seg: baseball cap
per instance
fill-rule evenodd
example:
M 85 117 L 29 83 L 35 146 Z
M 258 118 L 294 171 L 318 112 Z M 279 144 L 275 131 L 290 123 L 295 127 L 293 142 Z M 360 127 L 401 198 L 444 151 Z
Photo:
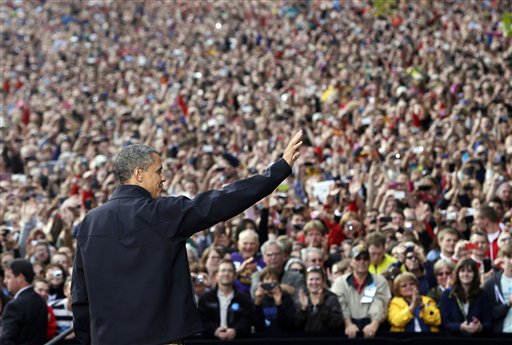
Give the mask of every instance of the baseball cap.
M 367 254 L 365 255 L 369 256 L 369 252 L 366 246 L 362 244 L 357 244 L 359 245 L 354 246 L 351 251 L 351 256 L 352 258 L 356 258 L 360 255 L 363 254 Z

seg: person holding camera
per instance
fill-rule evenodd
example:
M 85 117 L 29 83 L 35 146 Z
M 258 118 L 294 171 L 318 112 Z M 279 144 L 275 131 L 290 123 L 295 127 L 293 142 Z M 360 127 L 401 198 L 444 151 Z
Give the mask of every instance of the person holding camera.
M 295 314 L 295 307 L 292 296 L 280 287 L 280 272 L 274 268 L 266 267 L 260 273 L 259 278 L 260 280 L 254 294 L 254 300 L 256 319 L 256 330 L 265 336 L 275 335 L 284 333 L 293 329 L 293 321 Z

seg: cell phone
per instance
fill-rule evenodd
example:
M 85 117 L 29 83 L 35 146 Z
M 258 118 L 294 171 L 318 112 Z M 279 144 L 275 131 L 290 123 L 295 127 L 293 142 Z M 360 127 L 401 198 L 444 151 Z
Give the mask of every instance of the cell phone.
M 467 208 L 466 212 L 466 216 L 475 216 L 476 212 L 475 208 Z
M 429 191 L 431 189 L 430 185 L 419 185 L 418 188 L 419 191 Z
M 473 250 L 478 249 L 478 244 L 474 243 L 473 243 L 469 242 L 471 243 L 466 243 L 465 248 L 468 252 L 469 251 Z
M 395 191 L 393 194 L 394 198 L 397 199 L 404 199 L 406 195 L 405 196 L 405 191 Z
M 262 283 L 261 285 L 262 289 L 264 289 L 266 291 L 272 291 L 277 285 L 277 283 L 273 282 L 271 283 Z
M 380 222 L 384 223 L 388 223 L 392 221 L 392 217 L 390 216 L 381 216 L 379 219 Z

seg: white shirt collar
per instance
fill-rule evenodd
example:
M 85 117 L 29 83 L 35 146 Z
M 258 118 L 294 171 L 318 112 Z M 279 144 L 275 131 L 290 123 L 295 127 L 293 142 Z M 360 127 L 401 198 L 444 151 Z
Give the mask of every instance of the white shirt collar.
M 14 298 L 16 298 L 24 291 L 32 287 L 31 285 L 28 285 L 26 286 L 21 289 L 15 294 Z

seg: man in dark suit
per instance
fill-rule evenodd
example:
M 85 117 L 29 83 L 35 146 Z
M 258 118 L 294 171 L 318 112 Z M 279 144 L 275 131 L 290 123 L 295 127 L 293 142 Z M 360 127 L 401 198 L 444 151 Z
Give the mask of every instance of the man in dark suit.
M 34 276 L 33 268 L 31 263 L 24 259 L 16 259 L 9 264 L 5 271 L 5 276 L 4 281 L 9 291 L 14 295 L 14 299 L 9 302 L 6 306 L 2 316 L 2 331 L 0 337 L 0 344 L 5 345 L 40 345 L 45 343 L 48 323 L 48 311 L 45 301 L 33 290 L 32 283 Z
M 185 197 L 160 197 L 165 177 L 162 171 L 162 161 L 158 152 L 147 145 L 131 145 L 124 148 L 114 161 L 114 171 L 120 183 L 108 202 L 88 213 L 77 230 L 77 249 L 73 272 L 72 299 L 75 335 L 84 344 L 100 344 L 104 345 L 180 343 L 183 338 L 200 332 L 203 328 L 194 297 L 185 247 L 186 241 L 191 235 L 233 217 L 271 193 L 291 172 L 291 168 L 299 156 L 302 134 L 301 130 L 293 137 L 284 151 L 283 158 L 271 165 L 266 172 L 228 185 L 221 189 L 200 193 L 192 199 Z

